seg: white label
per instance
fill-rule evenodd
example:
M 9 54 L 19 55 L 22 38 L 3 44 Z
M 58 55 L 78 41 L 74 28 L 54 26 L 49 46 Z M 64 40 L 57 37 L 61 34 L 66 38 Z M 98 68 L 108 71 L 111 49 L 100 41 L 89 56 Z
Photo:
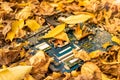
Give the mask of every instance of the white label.
M 75 58 L 69 61 L 71 64 L 77 61 L 78 59 L 79 58 Z
M 45 42 L 42 43 L 36 46 L 36 48 L 41 49 L 39 50 L 43 50 L 49 47 L 49 45 Z

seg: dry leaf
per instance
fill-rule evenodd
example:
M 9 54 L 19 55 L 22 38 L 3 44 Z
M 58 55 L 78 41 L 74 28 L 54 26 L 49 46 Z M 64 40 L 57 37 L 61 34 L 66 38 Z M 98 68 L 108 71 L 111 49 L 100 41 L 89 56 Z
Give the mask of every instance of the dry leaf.
M 12 50 L 4 49 L 0 49 L 0 65 L 6 65 L 11 63 L 14 62 L 19 59 L 19 55 L 18 57 L 19 53 L 19 50 Z
M 113 41 L 120 45 L 120 40 L 117 36 L 113 36 L 112 38 L 112 42 Z
M 46 60 L 45 55 L 43 51 L 39 51 L 32 57 L 31 57 L 29 61 L 30 61 L 31 65 L 35 65 L 34 66 Z
M 120 49 L 118 52 L 117 58 L 119 63 L 120 63 Z
M 12 27 L 10 32 L 7 33 L 6 40 L 11 40 L 12 42 L 13 38 L 15 38 L 15 35 L 19 33 L 19 29 L 20 31 L 24 26 L 24 20 L 20 19 L 22 20 L 16 21 L 15 20 L 12 24 Z
M 96 50 L 89 53 L 90 58 L 95 58 L 99 56 L 101 52 L 100 50 Z
M 78 26 L 75 30 L 74 34 L 77 39 L 80 40 L 82 37 L 82 29 L 81 31 L 80 26 Z
M 76 58 L 79 58 L 84 61 L 90 60 L 90 58 L 87 52 L 83 50 L 78 51 L 74 50 L 73 49 L 73 53 Z
M 42 37 L 44 38 L 49 38 L 54 37 L 58 34 L 64 30 L 65 26 L 65 24 L 61 24 L 57 26 L 46 34 L 44 34 L 46 35 Z
M 31 16 L 31 7 L 29 6 L 27 6 L 24 8 L 15 15 L 16 20 L 17 19 L 21 19 L 25 20 L 26 19 L 30 16 Z
M 80 73 L 81 72 L 76 71 L 72 71 L 71 74 L 73 77 L 77 77 Z
M 104 74 L 102 74 L 102 80 L 112 80 L 110 79 Z
M 45 15 L 52 15 L 54 12 L 54 7 L 51 6 L 50 3 L 46 2 L 47 1 L 42 1 L 40 5 L 39 11 L 40 9 L 40 14 Z
M 63 74 L 65 74 L 65 78 L 62 80 L 69 80 L 71 78 L 71 74 L 66 72 Z
M 102 47 L 106 49 L 110 44 L 110 42 L 107 42 L 103 44 Z
M 24 79 L 24 78 L 26 74 L 30 73 L 30 72 L 32 68 L 31 66 L 15 66 L 17 67 L 3 69 L 0 70 L 0 80 L 20 80 Z
M 101 80 L 102 75 L 100 69 L 99 70 L 98 66 L 91 62 L 88 62 L 84 64 L 81 68 L 81 75 L 83 75 L 85 77 L 87 78 L 84 80 Z
M 61 32 L 54 37 L 54 38 L 62 40 L 67 42 L 71 42 L 70 41 L 67 34 L 65 32 Z
M 32 20 L 28 20 L 27 19 L 26 24 L 32 31 L 36 31 L 37 30 L 41 27 L 37 22 L 38 21 Z
M 74 15 L 70 16 L 65 19 L 61 20 L 64 22 L 68 24 L 73 24 L 82 23 L 88 20 L 89 20 L 89 19 L 94 17 L 94 15 L 89 13 L 85 14 L 84 12 L 84 14 Z
M 9 3 L 5 2 L 6 3 L 1 4 L 1 8 L 3 9 L 8 13 L 14 10 L 11 9 L 13 8 L 11 8 Z
M 27 75 L 24 79 L 25 80 L 35 80 L 31 75 Z
M 62 74 L 58 72 L 53 72 L 52 75 L 53 79 L 57 79 L 61 77 Z

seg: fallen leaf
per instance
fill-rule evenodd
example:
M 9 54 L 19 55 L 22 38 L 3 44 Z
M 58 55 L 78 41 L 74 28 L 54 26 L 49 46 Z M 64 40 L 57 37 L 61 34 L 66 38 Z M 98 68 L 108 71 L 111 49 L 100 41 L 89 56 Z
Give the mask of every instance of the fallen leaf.
M 75 70 L 71 72 L 71 75 L 74 77 L 76 77 L 81 73 Z
M 34 20 L 28 20 L 27 19 L 26 24 L 32 31 L 34 31 L 38 30 L 41 26 Z
M 35 80 L 31 75 L 27 75 L 24 79 L 25 80 Z
M 63 74 L 65 74 L 65 78 L 62 79 L 64 80 L 69 80 L 71 78 L 71 74 L 66 72 Z
M 102 74 L 102 80 L 112 80 L 110 79 L 104 74 Z
M 74 34 L 77 39 L 80 40 L 82 37 L 82 29 L 81 31 L 80 26 L 78 26 L 75 30 Z
M 98 67 L 98 66 L 91 62 L 88 62 L 84 64 L 83 65 L 81 68 L 81 75 L 87 78 L 85 79 L 88 80 L 98 80 L 96 79 L 101 80 L 102 76 L 102 74 L 99 68 Z
M 94 15 L 90 13 L 89 14 L 87 13 L 88 14 L 83 13 L 85 14 L 73 15 L 72 15 L 68 17 L 67 18 L 62 20 L 64 22 L 68 24 L 72 24 L 83 23 L 91 18 L 95 17 L 94 16 Z
M 120 63 L 120 49 L 118 52 L 117 58 L 119 63 Z
M 24 26 L 24 20 L 20 19 L 22 20 L 17 21 L 13 21 L 12 24 L 12 26 L 11 31 L 8 32 L 6 38 L 6 40 L 11 40 L 12 41 L 14 37 L 15 39 L 15 35 L 19 33 L 19 30 L 23 28 Z
M 44 34 L 46 35 L 42 37 L 44 38 L 49 38 L 54 37 L 65 29 L 65 24 L 61 24 L 57 26 L 46 34 Z
M 24 8 L 15 15 L 16 20 L 17 19 L 21 19 L 25 20 L 26 19 L 30 16 L 31 16 L 31 7 L 29 6 L 27 6 Z
M 100 50 L 96 50 L 89 53 L 90 58 L 95 58 L 99 56 L 101 51 Z
M 103 44 L 102 47 L 106 49 L 110 44 L 110 42 L 107 42 Z
M 120 45 L 120 40 L 117 36 L 113 36 L 112 38 L 112 42 L 113 41 Z
M 0 80 L 20 80 L 24 79 L 24 78 L 26 74 L 30 73 L 30 72 L 32 68 L 31 66 L 15 66 L 17 67 L 3 69 L 0 70 Z
M 84 61 L 86 61 L 90 60 L 90 58 L 87 52 L 83 50 L 78 51 L 74 50 L 73 51 L 74 57 L 79 58 Z
M 71 42 L 70 41 L 67 34 L 65 32 L 61 32 L 54 37 L 54 38 L 62 40 L 67 42 Z
M 31 65 L 34 65 L 35 67 L 35 65 L 40 63 L 46 60 L 45 55 L 43 51 L 39 51 L 32 57 L 31 57 L 29 61 L 30 61 Z
M 14 10 L 11 9 L 13 8 L 11 8 L 9 3 L 5 2 L 6 3 L 1 4 L 1 8 L 3 9 L 8 13 Z
M 6 39 L 7 40 L 8 40 L 12 41 L 15 36 L 15 33 L 11 31 L 9 32 L 8 33 Z
M 53 79 L 57 79 L 61 77 L 62 74 L 58 72 L 53 72 L 52 75 Z

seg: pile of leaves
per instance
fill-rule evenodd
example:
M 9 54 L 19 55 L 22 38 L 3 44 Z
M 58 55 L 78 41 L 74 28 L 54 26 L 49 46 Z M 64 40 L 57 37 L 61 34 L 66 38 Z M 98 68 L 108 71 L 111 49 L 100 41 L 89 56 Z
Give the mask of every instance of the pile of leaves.
M 0 69 L 0 80 L 120 80 L 120 1 L 118 0 L 0 0 Z M 73 50 L 74 56 L 79 58 L 83 60 L 85 62 L 80 69 L 73 71 L 70 73 L 65 72 L 65 73 L 56 72 L 52 72 L 48 69 L 49 65 L 53 60 L 52 58 L 42 51 L 38 51 L 34 56 L 29 54 L 29 51 L 24 50 L 23 46 L 26 46 L 29 42 L 25 41 L 24 43 L 17 43 L 16 41 L 19 39 L 23 39 L 24 37 L 32 32 L 33 33 L 43 26 L 48 25 L 52 31 L 47 34 L 48 35 L 43 36 L 43 38 L 47 38 L 52 37 L 56 39 L 56 41 L 54 44 L 56 47 L 59 43 L 60 44 L 62 45 L 61 41 L 65 41 L 69 42 L 69 39 L 66 34 L 63 30 L 65 23 L 69 27 L 74 29 L 76 38 L 80 40 L 80 39 L 85 37 L 85 36 L 90 34 L 85 31 L 86 30 L 82 30 L 77 27 L 79 23 L 83 23 L 85 27 L 86 26 L 88 26 L 85 24 L 92 24 L 96 25 L 104 30 L 108 31 L 112 36 L 111 40 L 118 44 L 116 45 L 111 47 L 108 51 L 104 52 L 99 50 L 94 51 L 88 54 L 86 51 L 76 52 L 78 51 Z M 109 47 L 109 42 L 102 45 L 105 49 L 108 45 Z M 57 33 L 54 29 L 55 26 L 59 27 Z

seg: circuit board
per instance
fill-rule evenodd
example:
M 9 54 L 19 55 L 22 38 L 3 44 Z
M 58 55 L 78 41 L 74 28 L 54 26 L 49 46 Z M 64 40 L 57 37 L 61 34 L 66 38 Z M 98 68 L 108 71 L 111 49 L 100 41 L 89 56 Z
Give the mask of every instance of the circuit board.
M 61 47 L 54 47 L 54 45 L 49 43 L 49 39 L 45 39 L 37 40 L 39 39 L 37 38 L 43 34 L 41 33 L 35 36 L 29 38 L 28 41 L 32 42 L 31 43 L 29 46 L 29 48 L 33 51 L 30 53 L 34 55 L 36 50 L 42 50 L 46 52 L 49 56 L 53 57 L 54 61 L 50 64 L 49 68 L 53 71 L 70 72 L 78 68 L 84 63 L 81 59 L 75 58 L 73 53 L 72 50 L 74 49 L 78 51 L 82 49 L 89 53 L 90 52 L 97 50 L 101 50 L 105 51 L 106 49 L 102 47 L 103 44 L 107 42 L 110 42 L 110 46 L 111 45 L 115 44 L 111 41 L 111 35 L 106 31 L 102 30 L 99 28 L 91 28 L 94 33 L 94 34 L 89 35 L 86 37 L 80 40 L 77 40 L 73 34 L 73 31 L 70 31 L 66 32 L 70 40 L 70 43 L 68 43 Z M 42 29 L 41 32 L 46 33 L 47 31 L 43 31 L 45 30 L 46 30 L 46 29 Z M 46 27 L 47 29 L 47 30 L 49 30 L 51 29 L 48 29 L 48 27 Z

